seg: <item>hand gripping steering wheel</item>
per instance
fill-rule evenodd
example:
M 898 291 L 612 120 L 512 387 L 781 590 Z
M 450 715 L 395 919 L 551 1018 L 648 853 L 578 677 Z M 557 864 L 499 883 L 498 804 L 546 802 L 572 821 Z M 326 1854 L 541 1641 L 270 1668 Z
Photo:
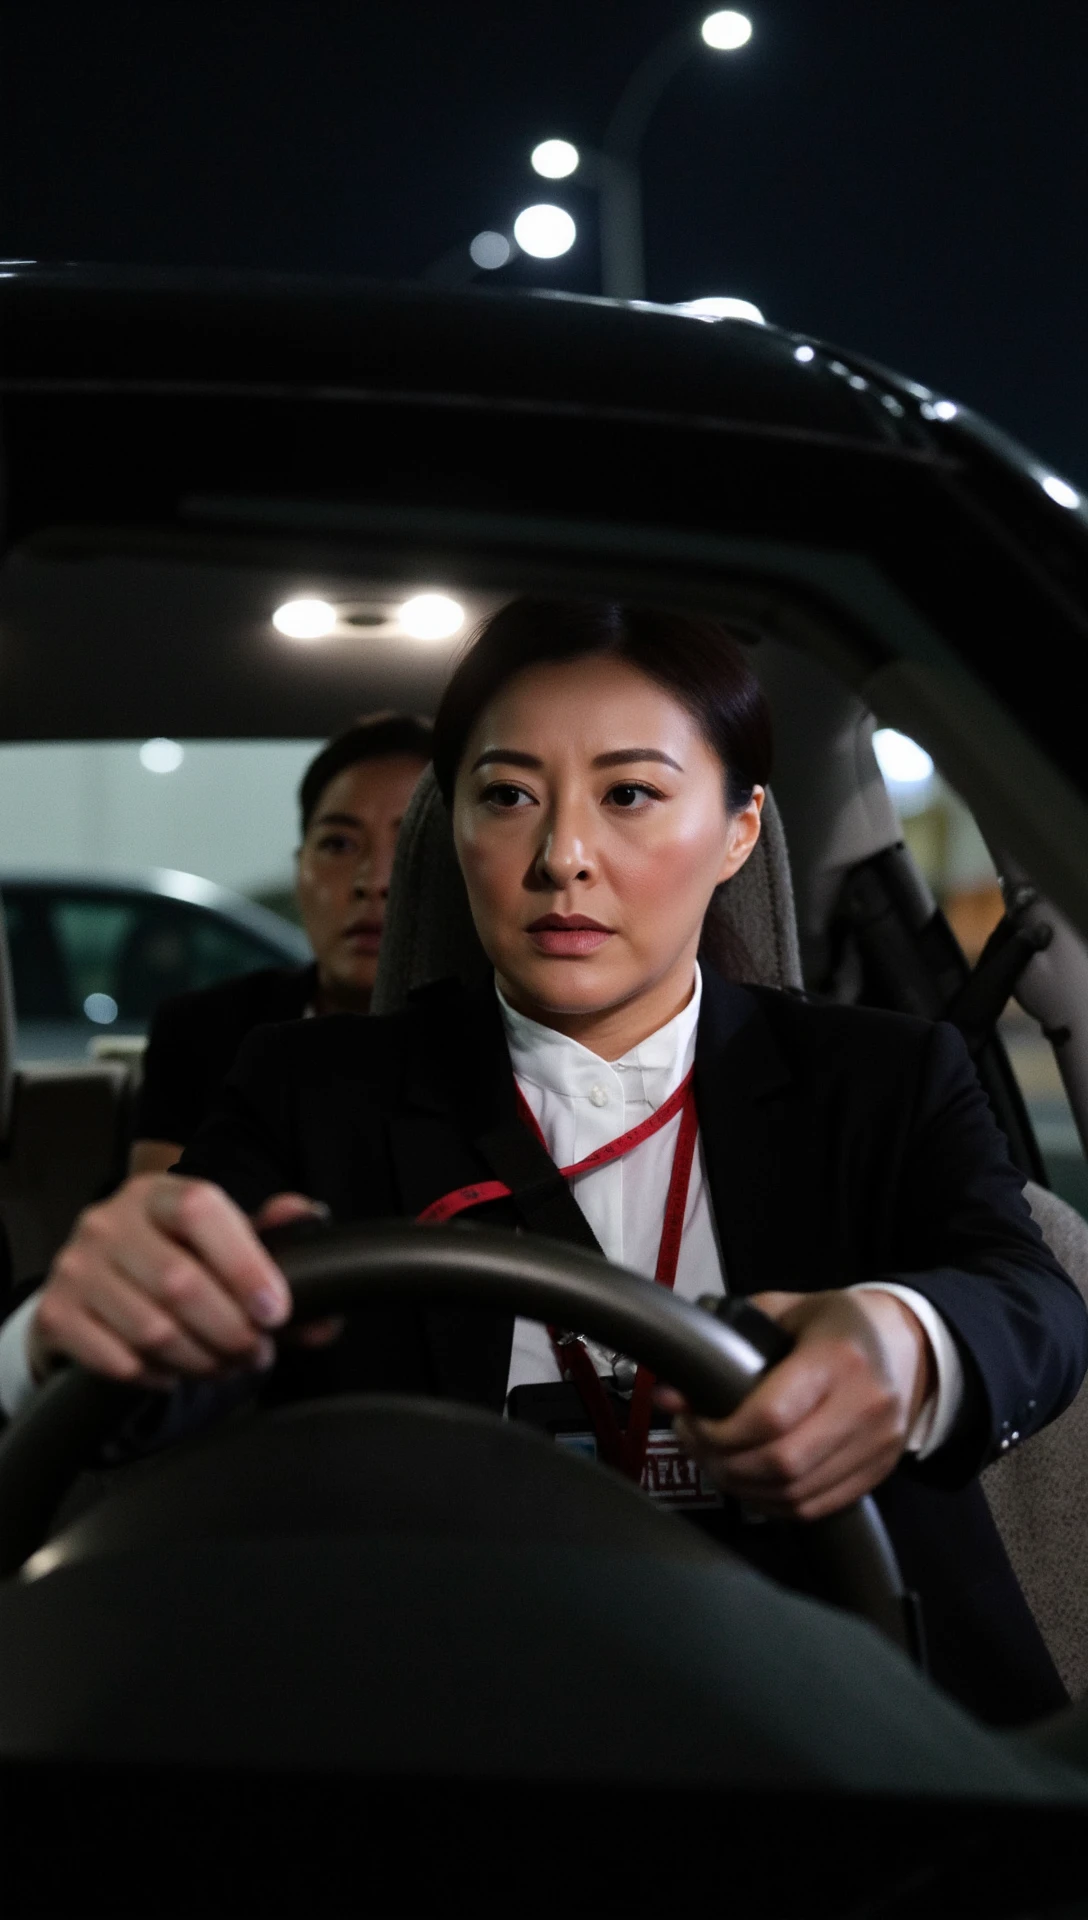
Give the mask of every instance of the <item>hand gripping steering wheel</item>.
M 637 1360 L 684 1394 L 697 1414 L 720 1418 L 734 1410 L 786 1345 L 782 1331 L 745 1301 L 723 1302 L 717 1314 L 689 1304 L 657 1285 L 624 1272 L 597 1256 L 548 1240 L 502 1230 L 467 1227 L 334 1226 L 304 1221 L 265 1236 L 292 1290 L 295 1324 L 370 1305 L 487 1309 L 574 1328 Z M 50 1379 L 0 1439 L 0 1576 L 13 1575 L 41 1543 L 64 1492 L 138 1398 L 140 1391 L 72 1366 Z M 912 1609 L 883 1520 L 869 1497 L 835 1515 L 807 1525 L 809 1542 L 830 1594 L 839 1605 L 865 1618 L 915 1658 L 918 1654 Z

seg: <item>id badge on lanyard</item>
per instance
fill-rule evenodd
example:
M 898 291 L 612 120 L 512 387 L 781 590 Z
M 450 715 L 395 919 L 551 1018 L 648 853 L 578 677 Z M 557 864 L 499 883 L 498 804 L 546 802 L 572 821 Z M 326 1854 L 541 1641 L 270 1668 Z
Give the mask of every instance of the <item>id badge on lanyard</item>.
M 722 1507 L 722 1495 L 683 1450 L 670 1427 L 650 1427 L 641 1477 L 641 1489 L 654 1503 L 678 1509 L 703 1510 Z M 509 1417 L 548 1434 L 557 1445 L 592 1461 L 601 1457 L 596 1434 L 588 1425 L 586 1410 L 580 1395 L 571 1384 L 522 1385 L 513 1389 L 507 1402 Z M 617 1424 L 624 1418 L 625 1401 L 602 1381 L 602 1391 L 608 1394 Z
M 600 1377 L 584 1343 L 577 1334 L 551 1325 L 548 1331 L 562 1379 L 576 1390 L 592 1431 L 582 1430 L 587 1446 L 592 1441 L 596 1456 L 657 1498 L 670 1497 L 670 1504 L 701 1504 L 705 1498 L 698 1470 L 689 1467 L 670 1428 L 652 1428 L 654 1376 L 649 1368 L 638 1366 L 629 1399 L 610 1390 Z M 680 1117 L 654 1276 L 656 1282 L 671 1291 L 675 1283 L 698 1129 L 692 1068 L 671 1096 L 647 1119 L 576 1163 L 558 1169 L 566 1180 L 612 1163 Z M 432 1203 L 418 1217 L 419 1224 L 442 1224 L 478 1204 L 511 1195 L 507 1183 L 493 1179 L 455 1190 Z M 520 1117 L 547 1153 L 541 1131 L 519 1088 L 517 1097 Z

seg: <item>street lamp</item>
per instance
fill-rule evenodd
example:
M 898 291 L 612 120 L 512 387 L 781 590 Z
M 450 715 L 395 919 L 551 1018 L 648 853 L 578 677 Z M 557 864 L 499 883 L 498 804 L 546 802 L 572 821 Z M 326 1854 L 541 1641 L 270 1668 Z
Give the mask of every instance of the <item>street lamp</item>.
M 690 26 L 665 37 L 638 66 L 623 91 L 608 124 L 599 151 L 587 153 L 584 178 L 599 191 L 603 292 L 609 297 L 632 300 L 646 297 L 639 153 L 648 123 L 665 89 L 700 44 Z M 704 46 L 716 52 L 738 51 L 752 38 L 752 23 L 745 14 L 728 8 L 706 16 L 699 30 Z M 566 178 L 578 168 L 582 157 L 571 143 L 550 138 L 534 148 L 530 161 L 536 171 L 550 178 Z
M 549 259 L 557 257 L 569 251 L 576 237 L 576 226 L 572 217 L 565 209 L 549 204 L 537 204 L 520 211 L 513 224 L 513 237 L 522 251 L 536 258 Z
M 566 140 L 553 138 L 539 143 L 530 154 L 530 163 L 534 171 L 543 177 L 551 179 L 567 178 L 577 170 L 580 160 L 578 148 Z
M 537 143 L 530 156 L 530 165 L 541 178 L 565 180 L 578 171 L 599 196 L 603 293 L 610 298 L 633 300 L 645 299 L 645 275 L 639 155 L 646 128 L 665 89 L 700 44 L 692 25 L 664 37 L 632 73 L 607 124 L 600 149 L 581 152 L 572 142 L 553 136 Z M 565 209 L 544 203 L 521 210 L 510 234 L 487 230 L 440 256 L 422 277 L 438 284 L 464 285 L 475 269 L 491 272 L 506 266 L 519 250 L 539 259 L 553 259 L 569 251 L 576 237 L 575 221 Z M 734 52 L 748 44 L 754 30 L 748 16 L 734 9 L 721 9 L 705 16 L 698 31 L 703 45 L 714 52 Z M 735 304 L 730 310 L 739 317 L 756 318 L 756 310 L 740 314 Z
M 492 271 L 502 268 L 512 258 L 513 248 L 505 234 L 491 230 L 484 230 L 474 236 L 468 247 L 469 256 L 474 266 L 484 271 Z
M 729 9 L 716 12 L 704 18 L 700 31 L 704 42 L 714 50 L 729 51 L 737 50 L 748 42 L 752 35 L 752 23 L 743 13 Z

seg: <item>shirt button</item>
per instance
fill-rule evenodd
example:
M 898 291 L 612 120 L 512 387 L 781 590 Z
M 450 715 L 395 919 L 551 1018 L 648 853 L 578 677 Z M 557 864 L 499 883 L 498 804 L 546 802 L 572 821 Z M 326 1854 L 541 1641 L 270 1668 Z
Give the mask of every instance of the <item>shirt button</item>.
M 589 1100 L 596 1108 L 602 1108 L 607 1104 L 609 1096 L 607 1090 L 602 1086 L 598 1084 L 592 1087 L 589 1092 Z

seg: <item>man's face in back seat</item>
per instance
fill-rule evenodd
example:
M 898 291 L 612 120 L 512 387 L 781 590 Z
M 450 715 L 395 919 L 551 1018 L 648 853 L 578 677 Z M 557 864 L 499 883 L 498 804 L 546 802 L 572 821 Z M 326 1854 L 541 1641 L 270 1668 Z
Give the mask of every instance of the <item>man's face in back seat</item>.
M 374 982 L 398 829 L 425 762 L 409 753 L 364 760 L 336 774 L 320 797 L 299 852 L 296 891 L 302 919 L 318 965 L 318 1011 L 367 1011 Z

